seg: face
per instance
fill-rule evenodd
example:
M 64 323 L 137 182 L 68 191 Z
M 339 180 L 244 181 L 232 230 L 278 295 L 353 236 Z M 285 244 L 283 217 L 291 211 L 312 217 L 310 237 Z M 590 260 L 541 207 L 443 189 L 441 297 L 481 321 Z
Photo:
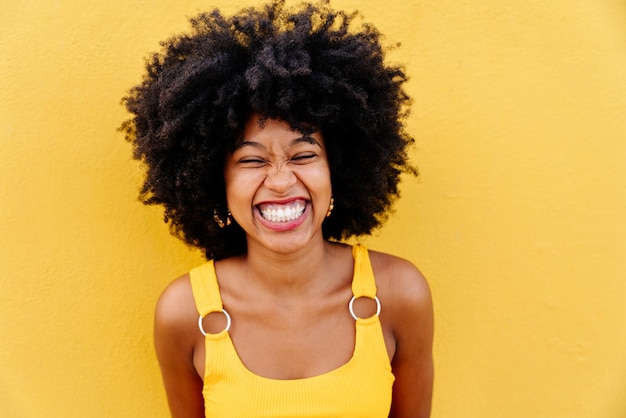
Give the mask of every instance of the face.
M 288 124 L 279 120 L 267 119 L 261 127 L 258 116 L 253 116 L 246 125 L 242 142 L 226 159 L 224 174 L 228 207 L 233 217 L 246 233 L 249 251 L 258 245 L 279 253 L 294 252 L 323 241 L 321 226 L 328 210 L 332 193 L 329 169 L 324 141 L 320 133 L 306 135 L 290 129 Z

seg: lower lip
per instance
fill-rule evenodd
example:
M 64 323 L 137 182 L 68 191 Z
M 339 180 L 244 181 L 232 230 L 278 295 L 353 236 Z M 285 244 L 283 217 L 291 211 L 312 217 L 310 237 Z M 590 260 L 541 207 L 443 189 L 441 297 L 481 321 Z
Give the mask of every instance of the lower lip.
M 301 216 L 294 220 L 286 222 L 273 222 L 263 218 L 257 207 L 256 212 L 256 216 L 259 220 L 262 225 L 267 228 L 272 230 L 281 232 L 285 231 L 289 231 L 295 229 L 303 223 L 309 212 L 309 205 L 307 204 L 304 211 Z

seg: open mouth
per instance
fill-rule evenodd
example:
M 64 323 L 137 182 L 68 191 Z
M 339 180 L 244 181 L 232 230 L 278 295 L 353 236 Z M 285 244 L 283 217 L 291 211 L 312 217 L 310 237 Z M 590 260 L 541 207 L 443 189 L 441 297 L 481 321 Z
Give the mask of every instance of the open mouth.
M 262 204 L 258 206 L 261 216 L 265 219 L 272 222 L 281 223 L 293 221 L 302 216 L 306 207 L 306 203 L 301 200 L 296 200 L 287 204 Z

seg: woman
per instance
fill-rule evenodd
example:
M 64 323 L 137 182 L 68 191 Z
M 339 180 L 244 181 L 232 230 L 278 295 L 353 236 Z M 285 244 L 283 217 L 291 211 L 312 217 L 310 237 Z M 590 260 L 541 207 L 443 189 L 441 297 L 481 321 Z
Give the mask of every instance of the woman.
M 148 63 L 146 79 L 124 99 L 133 117 L 121 127 L 134 147 L 134 157 L 144 162 L 148 173 L 141 193 L 145 204 L 161 204 L 174 233 L 191 245 L 203 249 L 209 261 L 171 283 L 158 300 L 155 318 L 155 344 L 171 412 L 173 417 L 427 417 L 430 413 L 433 373 L 432 348 L 432 302 L 426 281 L 412 263 L 393 256 L 343 244 L 339 240 L 368 233 L 381 224 L 398 193 L 399 174 L 413 171 L 407 160 L 406 148 L 413 142 L 401 125 L 408 99 L 401 87 L 407 79 L 400 68 L 384 64 L 379 33 L 369 24 L 353 30 L 355 16 L 334 11 L 325 3 L 289 10 L 279 1 L 259 9 L 247 9 L 227 19 L 218 10 L 192 18 L 192 32 L 169 39 Z

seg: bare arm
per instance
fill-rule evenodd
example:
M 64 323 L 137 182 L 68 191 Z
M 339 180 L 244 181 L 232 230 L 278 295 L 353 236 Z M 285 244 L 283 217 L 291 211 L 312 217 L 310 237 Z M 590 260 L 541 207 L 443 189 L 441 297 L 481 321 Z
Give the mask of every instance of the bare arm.
M 383 302 L 388 314 L 388 323 L 393 332 L 395 343 L 395 351 L 392 362 L 392 369 L 395 377 L 390 418 L 426 418 L 430 417 L 434 372 L 432 351 L 433 335 L 433 311 L 431 295 L 426 281 L 420 272 L 410 263 L 404 260 L 394 258 L 387 263 L 383 263 L 385 301 Z
M 204 404 L 202 394 L 203 383 L 194 366 L 193 359 L 194 348 L 198 340 L 197 316 L 188 277 L 182 277 L 171 284 L 163 293 L 158 301 L 155 314 L 154 331 L 155 348 L 161 371 L 170 410 L 173 418 L 204 418 Z

